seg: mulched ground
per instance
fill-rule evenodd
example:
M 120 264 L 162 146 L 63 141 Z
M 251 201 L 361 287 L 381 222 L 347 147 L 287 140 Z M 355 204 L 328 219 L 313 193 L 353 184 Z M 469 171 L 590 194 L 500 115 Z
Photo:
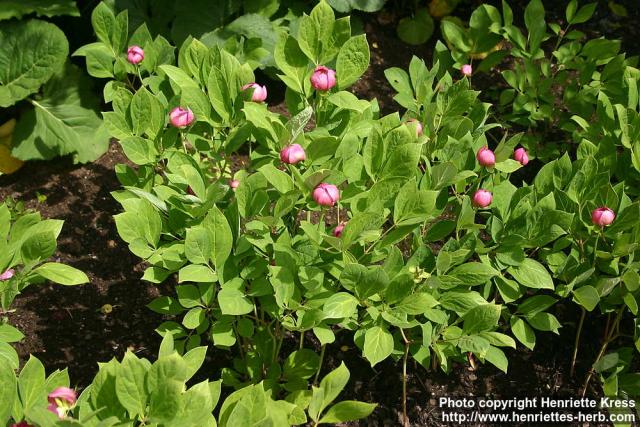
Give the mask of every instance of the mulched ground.
M 97 370 L 97 363 L 122 356 L 128 347 L 144 357 L 154 358 L 160 341 L 154 330 L 164 319 L 145 307 L 156 295 L 172 293 L 168 286 L 156 287 L 140 280 L 144 268 L 118 237 L 112 217 L 119 212 L 119 206 L 109 193 L 120 188 L 112 168 L 126 160 L 116 144 L 112 144 L 108 152 L 94 164 L 74 165 L 66 158 L 47 162 L 30 162 L 14 175 L 0 177 L 0 199 L 10 196 L 40 210 L 45 217 L 66 220 L 55 257 L 86 272 L 91 280 L 91 285 L 75 287 L 47 285 L 29 287 L 15 302 L 15 312 L 8 315 L 10 322 L 24 332 L 26 338 L 16 346 L 22 360 L 33 354 L 42 360 L 49 370 L 68 366 L 74 386 L 84 387 L 89 383 Z M 507 376 L 491 366 L 481 366 L 473 372 L 467 363 L 456 365 L 452 373 L 430 372 L 411 363 L 409 367 L 408 405 L 411 426 L 442 426 L 437 400 L 441 396 L 459 397 L 486 396 L 507 398 L 545 396 L 577 397 L 584 376 L 596 352 L 602 327 L 587 320 L 576 378 L 570 378 L 568 373 L 577 314 L 574 307 L 558 305 L 555 312 L 564 325 L 559 336 L 540 333 L 534 353 L 522 348 L 507 352 L 511 364 Z M 401 366 L 388 360 L 372 369 L 347 337 L 327 353 L 324 373 L 344 359 L 352 374 L 345 397 L 380 403 L 370 419 L 356 425 L 379 426 L 401 425 Z M 383 69 L 393 66 L 406 67 L 414 54 L 430 62 L 432 44 L 412 48 L 396 40 L 394 23 L 384 24 L 386 17 L 363 15 L 364 28 L 368 35 L 372 53 L 371 67 L 354 89 L 358 96 L 378 99 L 384 112 L 393 112 L 393 92 L 386 82 Z M 630 54 L 638 54 L 638 10 L 630 1 L 625 3 L 631 15 L 627 18 L 614 17 L 606 13 L 599 14 L 589 28 L 598 33 L 623 38 L 624 48 Z M 560 2 L 545 2 L 551 9 L 549 16 L 563 17 Z M 210 349 L 207 365 L 213 367 L 222 350 Z M 465 14 L 480 2 L 464 3 L 460 13 Z M 114 306 L 111 313 L 105 315 L 101 309 L 106 303 Z M 588 395 L 599 395 L 596 379 Z M 38 205 L 37 194 L 46 196 L 46 200 Z M 213 370 L 208 374 L 215 378 L 219 374 Z M 347 351 L 340 350 L 340 345 L 347 345 Z

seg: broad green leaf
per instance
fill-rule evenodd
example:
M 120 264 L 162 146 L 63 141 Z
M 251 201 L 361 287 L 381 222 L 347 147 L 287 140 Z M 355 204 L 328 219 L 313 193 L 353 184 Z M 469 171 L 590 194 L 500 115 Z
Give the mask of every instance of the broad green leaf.
M 62 68 L 68 54 L 68 42 L 63 32 L 53 24 L 38 20 L 32 20 L 4 22 L 0 23 L 0 107 L 8 107 L 34 93 L 57 72 Z M 5 10 L 5 6 L 0 3 L 0 15 Z
M 356 313 L 358 302 L 354 296 L 345 292 L 338 292 L 329 297 L 324 303 L 323 310 L 326 318 L 332 318 L 337 319 L 348 318 L 352 316 Z
M 76 285 L 90 282 L 85 273 L 77 269 L 67 265 L 59 263 L 49 263 L 46 263 L 33 270 L 32 274 L 36 274 L 51 281 L 64 285 Z
M 369 47 L 365 35 L 359 35 L 351 38 L 342 46 L 338 54 L 336 66 L 336 76 L 339 89 L 346 89 L 358 80 L 367 69 L 369 65 L 370 57 Z
M 23 160 L 40 159 L 50 159 L 54 157 L 72 154 L 76 162 L 87 162 L 95 160 L 108 149 L 109 135 L 98 114 L 100 102 L 92 89 L 92 82 L 74 66 L 68 63 L 67 66 L 53 77 L 44 85 L 41 97 L 31 100 L 33 108 L 26 111 L 21 117 L 16 127 L 13 139 L 15 144 L 11 154 Z
M 392 334 L 381 326 L 374 326 L 366 331 L 364 339 L 364 345 L 363 354 L 370 363 L 372 367 L 387 358 L 392 353 L 394 345 L 394 340 Z
M 321 419 L 319 423 L 341 423 L 351 421 L 368 417 L 378 405 L 358 401 L 348 400 L 346 401 L 342 401 L 331 407 L 329 409 Z
M 514 278 L 518 282 L 523 285 L 531 288 L 546 289 L 554 289 L 554 283 L 549 273 L 544 266 L 534 259 L 526 258 L 519 266 L 509 267 L 508 271 Z

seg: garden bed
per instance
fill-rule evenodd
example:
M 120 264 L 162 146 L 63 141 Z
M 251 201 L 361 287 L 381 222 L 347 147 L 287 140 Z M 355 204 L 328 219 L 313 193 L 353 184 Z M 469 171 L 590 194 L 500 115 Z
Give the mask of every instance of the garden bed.
M 30 162 L 14 175 L 0 177 L 0 198 L 11 197 L 25 202 L 27 207 L 39 209 L 45 217 L 66 220 L 55 257 L 87 273 L 91 281 L 90 285 L 71 288 L 49 285 L 29 288 L 15 303 L 16 314 L 9 314 L 9 321 L 25 333 L 25 339 L 16 346 L 23 363 L 31 352 L 50 369 L 68 367 L 75 386 L 81 388 L 91 382 L 97 370 L 97 363 L 121 357 L 128 348 L 142 357 L 154 358 L 161 338 L 153 330 L 163 319 L 145 307 L 159 294 L 171 294 L 171 284 L 165 283 L 159 287 L 140 281 L 144 268 L 119 239 L 113 219 L 121 207 L 109 194 L 120 187 L 113 170 L 115 165 L 126 161 L 117 143 L 112 142 L 108 152 L 94 163 L 76 167 L 67 158 L 44 162 Z M 516 396 L 540 396 L 577 397 L 581 391 L 582 381 L 597 351 L 603 325 L 587 323 L 583 332 L 584 340 L 575 377 L 568 375 L 579 310 L 558 303 L 553 312 L 565 326 L 559 335 L 545 334 L 533 352 L 521 348 L 506 351 L 510 363 L 508 376 L 487 363 L 472 371 L 469 365 L 455 365 L 451 374 L 446 375 L 439 370 L 428 372 L 413 363 L 409 365 L 408 406 L 412 426 L 441 426 L 437 400 L 441 396 L 486 396 L 508 398 Z M 347 397 L 380 404 L 372 416 L 356 425 L 399 425 L 401 418 L 402 390 L 401 371 L 389 359 L 372 370 L 348 337 L 344 336 L 326 357 L 325 373 L 345 360 L 352 374 L 346 393 Z M 413 54 L 429 61 L 433 44 L 410 48 L 395 37 L 393 25 L 381 25 L 373 14 L 363 17 L 372 52 L 371 67 L 353 89 L 356 94 L 365 99 L 378 98 L 382 111 L 389 112 L 396 108 L 391 100 L 394 92 L 387 83 L 383 71 L 391 66 L 406 67 Z M 640 52 L 636 41 L 637 25 L 626 26 L 618 20 L 621 28 L 611 28 L 613 35 L 624 34 L 624 49 L 630 54 Z M 210 377 L 217 378 L 218 360 L 224 351 L 210 348 L 203 371 Z M 486 77 L 475 82 L 482 89 L 489 89 L 493 81 Z M 607 16 L 595 23 L 600 33 L 611 22 Z M 587 395 L 601 395 L 600 385 L 593 381 Z M 629 7 L 632 13 L 628 23 L 637 18 L 635 8 Z M 273 93 L 272 98 L 282 102 L 282 94 Z M 282 112 L 282 105 L 272 105 L 273 110 Z

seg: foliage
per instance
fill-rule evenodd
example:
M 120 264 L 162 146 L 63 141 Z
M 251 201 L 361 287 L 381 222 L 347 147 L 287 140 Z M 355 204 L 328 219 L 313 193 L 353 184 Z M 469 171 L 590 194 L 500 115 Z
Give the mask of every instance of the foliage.
M 78 16 L 78 11 L 73 1 L 57 1 L 44 4 L 35 1 L 17 2 L 2 0 L 0 6 L 0 108 L 15 107 L 8 110 L 6 114 L 19 120 L 13 138 L 11 155 L 22 160 L 45 159 L 72 154 L 76 162 L 93 161 L 106 151 L 108 140 L 107 134 L 101 127 L 101 121 L 95 112 L 98 108 L 99 100 L 94 96 L 87 78 L 75 67 L 68 62 L 68 42 L 63 32 L 54 24 L 37 19 L 5 20 L 14 17 L 18 18 L 34 13 L 40 16 L 69 15 Z
M 0 421 L 4 426 L 8 420 L 23 421 L 43 427 L 56 426 L 87 426 L 142 425 L 152 424 L 159 426 L 244 426 L 256 424 L 282 426 L 304 424 L 308 419 L 305 409 L 315 425 L 348 421 L 369 415 L 375 405 L 354 401 L 342 401 L 331 406 L 348 381 L 349 373 L 344 363 L 323 378 L 318 387 L 292 396 L 292 400 L 275 400 L 270 390 L 266 390 L 263 383 L 247 386 L 231 394 L 221 403 L 217 422 L 212 413 L 217 406 L 221 395 L 221 381 L 204 380 L 194 384 L 190 381 L 204 362 L 207 347 L 197 347 L 181 356 L 174 350 L 172 337 L 169 333 L 162 342 L 158 359 L 153 363 L 128 351 L 121 361 L 114 360 L 99 364 L 99 370 L 91 384 L 84 389 L 71 411 L 61 420 L 47 409 L 47 395 L 59 387 L 69 387 L 70 381 L 67 370 L 56 371 L 47 376 L 43 364 L 32 355 L 18 376 L 9 364 L 0 364 Z M 0 329 L 3 336 L 12 332 L 5 329 Z
M 20 205 L 12 204 L 10 200 L 0 205 L 0 274 L 0 313 L 5 313 L 9 311 L 15 298 L 29 285 L 41 283 L 47 280 L 64 285 L 76 285 L 89 282 L 87 276 L 79 270 L 59 262 L 49 262 L 56 248 L 56 240 L 63 226 L 63 221 L 50 219 L 42 219 L 38 212 L 21 209 Z M 0 357 L 5 357 L 8 363 L 1 363 L 13 370 L 18 367 L 18 356 L 14 349 L 8 344 L 22 339 L 22 334 L 16 329 L 6 323 L 6 319 L 1 319 L 0 324 Z

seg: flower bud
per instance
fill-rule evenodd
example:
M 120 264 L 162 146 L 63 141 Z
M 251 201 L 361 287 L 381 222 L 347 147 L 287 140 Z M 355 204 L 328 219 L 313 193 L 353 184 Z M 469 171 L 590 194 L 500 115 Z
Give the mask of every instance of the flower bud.
M 0 275 L 0 281 L 5 281 L 11 279 L 15 274 L 15 270 L 11 269 L 7 269 L 6 271 L 1 274 Z
M 128 47 L 127 54 L 127 59 L 130 63 L 135 65 L 143 61 L 144 57 L 144 50 L 139 46 L 135 45 Z
M 338 202 L 340 198 L 340 193 L 338 189 L 335 185 L 325 183 L 321 183 L 314 189 L 313 194 L 313 198 L 319 205 L 324 206 L 334 206 L 336 202 Z
M 343 231 L 346 224 L 343 222 L 342 222 L 338 225 L 337 225 L 333 231 L 333 236 L 337 237 L 341 237 Z
M 255 82 L 251 83 L 242 86 L 242 90 L 244 91 L 249 89 L 253 89 L 251 100 L 258 103 L 266 101 L 267 95 L 267 90 L 266 86 L 262 86 Z
M 414 123 L 415 121 L 416 127 L 416 135 L 419 137 L 423 135 L 423 128 L 422 124 L 416 119 L 412 118 L 407 120 L 407 123 Z
M 495 156 L 493 152 L 485 146 L 481 148 L 477 153 L 476 157 L 480 165 L 486 167 L 493 167 L 496 162 Z
M 177 107 L 170 111 L 170 121 L 173 126 L 179 128 L 184 128 L 188 126 L 193 123 L 195 117 L 191 109 L 187 108 L 185 109 L 181 107 Z
M 523 166 L 527 165 L 529 161 L 528 155 L 527 151 L 523 148 L 522 147 L 517 149 L 514 152 L 514 159 L 517 161 Z
M 234 191 L 239 187 L 240 183 L 238 180 L 230 180 L 229 183 L 229 187 Z
M 481 208 L 485 208 L 489 206 L 492 202 L 492 193 L 488 191 L 483 189 L 479 189 L 474 193 L 472 201 L 473 206 Z
M 58 387 L 48 394 L 48 400 L 49 404 L 47 409 L 57 415 L 60 419 L 64 418 L 66 414 L 75 404 L 77 396 L 75 390 L 65 387 Z
M 293 144 L 285 146 L 280 153 L 280 158 L 283 163 L 291 164 L 295 164 L 306 159 L 305 150 L 298 144 Z
M 11 424 L 11 427 L 34 427 L 26 421 L 22 420 L 24 421 L 22 421 L 18 423 Z
M 310 79 L 312 85 L 316 90 L 323 91 L 328 91 L 336 85 L 336 75 L 335 71 L 331 69 L 324 66 L 317 66 L 314 71 Z
M 612 210 L 607 207 L 600 207 L 592 211 L 592 220 L 593 224 L 602 227 L 608 226 L 615 220 L 616 216 L 613 210 Z
M 461 71 L 464 76 L 469 77 L 472 75 L 473 71 L 472 66 L 469 64 L 465 64 L 461 67 Z

